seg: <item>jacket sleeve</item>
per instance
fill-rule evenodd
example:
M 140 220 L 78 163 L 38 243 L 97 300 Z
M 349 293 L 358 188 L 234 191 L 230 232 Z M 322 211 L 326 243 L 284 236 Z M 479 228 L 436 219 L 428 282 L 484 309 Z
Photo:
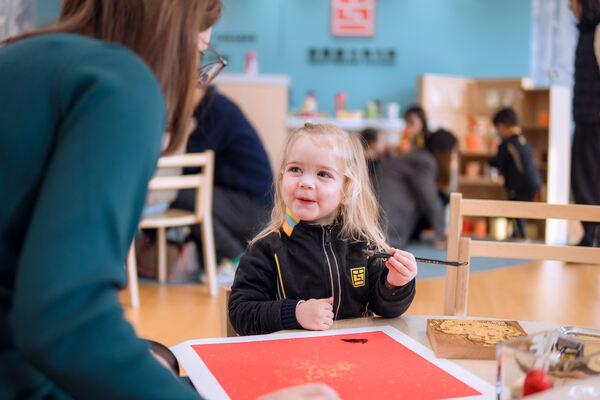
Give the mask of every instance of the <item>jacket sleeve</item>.
M 131 325 L 125 321 L 116 291 L 125 284 L 124 262 L 140 216 L 148 182 L 159 154 L 159 143 L 164 127 L 164 105 L 158 84 L 147 67 L 133 54 L 114 57 L 91 52 L 82 60 L 72 60 L 57 76 L 56 102 L 65 112 L 57 131 L 53 153 L 48 160 L 19 260 L 11 313 L 11 327 L 16 349 L 26 360 L 70 397 L 90 399 L 171 399 L 198 398 L 194 391 L 183 385 L 150 354 L 147 343 L 138 339 Z
M 295 314 L 296 306 L 299 300 L 278 299 L 276 270 L 274 255 L 269 246 L 260 241 L 248 248 L 241 260 L 237 269 L 228 305 L 230 321 L 235 331 L 241 335 L 248 335 L 265 334 L 285 329 L 296 329 L 301 328 L 296 319 Z
M 507 142 L 503 141 L 498 148 L 498 150 L 497 155 L 489 160 L 488 163 L 490 166 L 503 170 L 508 155 L 506 143 Z
M 405 285 L 400 287 L 388 288 L 385 283 L 388 271 L 382 259 L 369 259 L 368 265 L 370 288 L 369 299 L 370 309 L 376 314 L 383 317 L 390 318 L 396 317 L 402 314 L 408 309 L 414 298 L 415 294 L 415 278 Z

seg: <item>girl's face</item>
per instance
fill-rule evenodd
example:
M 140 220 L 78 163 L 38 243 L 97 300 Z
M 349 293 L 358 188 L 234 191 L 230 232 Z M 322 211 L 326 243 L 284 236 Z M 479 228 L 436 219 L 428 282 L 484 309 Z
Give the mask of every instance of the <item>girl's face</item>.
M 579 20 L 581 19 L 582 13 L 582 7 L 579 1 L 580 0 L 570 0 L 569 8 L 573 13 L 575 17 Z
M 341 164 L 331 150 L 331 146 L 326 143 L 328 139 L 321 136 L 314 138 L 303 136 L 296 140 L 289 151 L 288 160 L 282 173 L 281 193 L 285 204 L 297 218 L 314 224 L 327 225 L 333 223 L 339 212 L 339 208 L 342 203 L 345 178 L 341 173 Z
M 423 125 L 420 118 L 414 113 L 409 113 L 406 117 L 405 124 L 405 128 L 408 133 L 409 138 L 412 138 L 419 134 L 423 131 Z

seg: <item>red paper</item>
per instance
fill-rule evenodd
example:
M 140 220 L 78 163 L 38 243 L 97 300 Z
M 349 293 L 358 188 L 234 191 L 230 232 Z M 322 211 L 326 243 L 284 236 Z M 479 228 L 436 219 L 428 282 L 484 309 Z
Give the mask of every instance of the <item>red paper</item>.
M 201 358 L 231 399 L 253 399 L 260 395 L 286 387 L 311 382 L 323 382 L 334 388 L 343 399 L 385 399 L 392 398 L 415 399 L 430 399 L 451 398 L 480 395 L 480 393 L 382 332 L 365 333 L 249 342 L 193 345 L 193 349 Z

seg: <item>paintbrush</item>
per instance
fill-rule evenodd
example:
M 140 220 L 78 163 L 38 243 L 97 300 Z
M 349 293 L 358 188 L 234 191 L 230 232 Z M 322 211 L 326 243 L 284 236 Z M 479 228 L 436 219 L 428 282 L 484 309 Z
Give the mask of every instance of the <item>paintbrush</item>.
M 415 257 L 416 261 L 425 263 L 446 265 L 451 266 L 456 266 L 454 267 L 465 265 L 468 263 L 466 262 L 461 262 L 440 260 L 427 258 Z M 378 258 L 389 258 L 393 256 L 389 253 L 363 249 L 363 253 L 365 254 L 368 259 L 373 257 Z

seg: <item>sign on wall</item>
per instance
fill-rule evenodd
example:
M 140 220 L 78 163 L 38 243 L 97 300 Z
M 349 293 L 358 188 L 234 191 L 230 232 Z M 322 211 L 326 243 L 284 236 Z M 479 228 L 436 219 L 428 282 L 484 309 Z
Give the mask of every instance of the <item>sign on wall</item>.
M 370 37 L 374 36 L 375 30 L 375 22 L 376 0 L 331 0 L 331 22 L 330 20 L 331 35 L 339 37 Z

